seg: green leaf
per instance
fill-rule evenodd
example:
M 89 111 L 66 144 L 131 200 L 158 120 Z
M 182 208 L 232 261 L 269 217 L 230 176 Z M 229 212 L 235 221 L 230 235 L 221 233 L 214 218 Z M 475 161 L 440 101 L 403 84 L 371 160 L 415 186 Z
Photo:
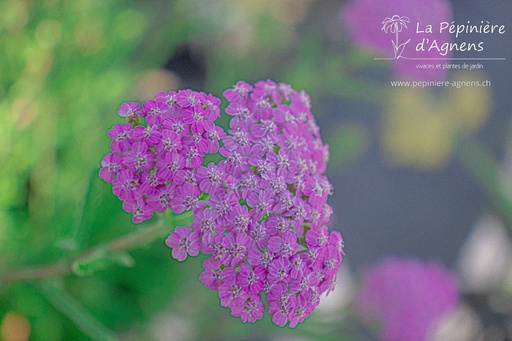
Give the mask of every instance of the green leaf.
M 99 270 L 106 268 L 110 263 L 108 259 L 108 252 L 105 248 L 100 248 L 85 258 L 81 258 L 73 263 L 71 267 L 74 274 L 78 276 L 88 276 Z
M 72 264 L 72 272 L 78 276 L 88 276 L 98 271 L 113 265 L 120 265 L 124 267 L 134 267 L 135 262 L 128 252 L 121 251 L 111 252 L 104 248 L 99 248 L 88 256 L 84 258 L 81 258 Z
M 112 254 L 110 258 L 112 261 L 121 266 L 127 268 L 131 268 L 135 266 L 135 261 L 133 257 L 127 252 L 117 252 L 113 254 Z

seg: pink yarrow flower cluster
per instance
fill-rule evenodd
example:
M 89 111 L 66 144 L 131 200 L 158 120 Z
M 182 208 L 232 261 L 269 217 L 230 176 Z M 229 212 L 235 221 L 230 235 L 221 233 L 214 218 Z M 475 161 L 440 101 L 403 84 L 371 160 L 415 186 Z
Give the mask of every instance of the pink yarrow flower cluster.
M 131 102 L 122 103 L 117 111 L 119 115 L 127 118 L 128 123 L 115 125 L 107 132 L 111 140 L 111 152 L 105 156 L 101 163 L 100 177 L 113 185 L 113 191 L 123 202 L 123 210 L 132 213 L 133 222 L 138 223 L 151 218 L 155 212 L 162 213 L 169 209 L 176 213 L 180 213 L 186 210 L 197 210 L 204 203 L 197 200 L 201 193 L 198 181 L 198 174 L 205 155 L 219 152 L 219 141 L 226 133 L 213 123 L 220 114 L 220 100 L 210 95 L 189 90 L 182 90 L 177 92 L 159 92 L 154 99 L 143 103 Z M 145 124 L 141 124 L 141 119 L 145 119 Z
M 159 160 L 180 161 L 173 177 L 160 179 L 160 173 L 167 174 L 167 167 L 161 167 L 163 161 L 153 161 L 154 168 L 129 168 L 133 161 L 112 173 L 109 163 L 141 151 L 135 142 L 124 147 L 126 151 L 115 151 L 104 159 L 103 178 L 114 182 L 114 190 L 126 167 L 132 171 L 126 177 L 137 178 L 138 194 L 146 178 L 155 176 L 163 182 L 155 187 L 168 193 L 169 208 L 177 213 L 192 209 L 192 223 L 188 226 L 179 226 L 165 239 L 175 259 L 182 261 L 201 252 L 210 256 L 203 263 L 204 271 L 199 277 L 205 286 L 218 292 L 221 305 L 231 309 L 232 315 L 241 317 L 242 322 L 253 322 L 262 318 L 267 309 L 276 325 L 294 327 L 308 317 L 318 304 L 322 294 L 327 294 L 335 288 L 337 272 L 343 257 L 343 242 L 339 232 L 329 232 L 327 226 L 333 209 L 326 203 L 333 187 L 324 174 L 329 156 L 328 147 L 322 143 L 318 127 L 310 110 L 310 98 L 305 92 L 299 92 L 286 85 L 267 80 L 251 85 L 241 81 L 223 94 L 229 103 L 225 111 L 231 118 L 227 134 L 212 123 L 219 111 L 198 121 L 191 120 L 189 111 L 178 100 L 181 91 L 176 94 L 177 107 L 171 111 L 182 113 L 172 118 L 183 126 L 181 146 L 175 154 L 162 153 L 162 143 L 156 140 L 152 146 L 147 148 Z M 199 159 L 195 160 L 181 150 L 197 144 L 195 136 L 201 141 L 207 141 L 208 148 L 198 148 L 201 157 L 206 153 L 220 152 L 222 160 L 216 163 L 201 164 Z M 129 135 L 130 128 L 122 126 L 119 134 Z M 207 97 L 218 108 L 219 99 Z M 162 110 L 172 110 L 164 99 Z M 148 195 L 140 194 L 138 199 L 148 201 Z M 207 105 L 202 101 L 200 107 L 206 110 Z M 155 102 L 160 103 L 161 95 L 157 95 Z M 138 110 L 134 105 L 125 111 Z
M 416 341 L 429 340 L 441 319 L 456 307 L 459 297 L 456 277 L 446 269 L 441 263 L 435 262 L 426 263 L 415 259 L 403 259 L 392 257 L 383 260 L 364 272 L 360 289 L 355 300 L 357 309 L 366 319 L 379 322 L 381 327 L 379 340 L 386 341 Z

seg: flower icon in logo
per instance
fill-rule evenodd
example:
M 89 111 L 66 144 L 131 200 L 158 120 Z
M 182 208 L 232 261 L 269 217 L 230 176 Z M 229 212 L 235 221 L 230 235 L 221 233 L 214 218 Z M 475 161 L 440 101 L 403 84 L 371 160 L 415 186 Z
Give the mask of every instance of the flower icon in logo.
M 388 31 L 396 34 L 396 41 L 392 40 L 393 48 L 395 56 L 394 59 L 400 58 L 402 54 L 406 44 L 410 42 L 409 38 L 405 43 L 399 44 L 398 41 L 398 33 L 402 31 L 403 27 L 407 28 L 407 24 L 411 21 L 407 16 L 402 16 L 394 15 L 390 18 L 388 17 L 383 20 L 382 25 L 383 25 L 382 29 L 387 35 Z

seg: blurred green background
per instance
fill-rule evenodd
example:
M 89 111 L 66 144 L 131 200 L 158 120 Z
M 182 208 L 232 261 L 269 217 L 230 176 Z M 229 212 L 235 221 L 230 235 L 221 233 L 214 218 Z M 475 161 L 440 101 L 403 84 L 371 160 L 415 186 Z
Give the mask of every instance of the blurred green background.
M 394 252 L 378 245 L 364 259 L 365 245 L 379 229 L 378 222 L 363 234 L 356 232 L 357 225 L 346 202 L 360 189 L 350 185 L 350 174 L 377 165 L 364 163 L 378 155 L 379 164 L 421 183 L 426 178 L 435 182 L 456 158 L 459 138 L 472 150 L 462 150 L 458 171 L 463 168 L 478 207 L 463 220 L 452 224 L 464 226 L 449 241 L 457 240 L 457 245 L 440 245 L 446 252 L 437 256 L 421 251 L 411 254 L 423 258 L 438 258 L 455 268 L 460 249 L 478 218 L 485 212 L 494 214 L 507 225 L 511 224 L 510 196 L 504 189 L 502 174 L 507 172 L 498 159 L 506 155 L 507 135 L 502 131 L 499 139 L 491 139 L 491 152 L 478 143 L 478 131 L 488 132 L 507 122 L 500 113 L 499 95 L 469 88 L 444 94 L 389 89 L 390 67 L 374 60 L 374 56 L 351 45 L 337 12 L 344 1 L 276 0 L 181 0 L 167 1 L 5 0 L 0 2 L 0 197 L 0 327 L 3 340 L 205 340 L 372 340 L 350 311 L 349 302 L 357 284 L 357 270 L 382 255 Z M 198 280 L 203 257 L 199 256 L 181 264 L 172 259 L 163 239 L 172 228 L 170 214 L 164 217 L 168 231 L 159 228 L 153 240 L 109 254 L 98 252 L 76 266 L 74 273 L 23 281 L 1 281 L 14 270 L 55 263 L 59 273 L 90 248 L 155 225 L 157 218 L 135 227 L 108 185 L 98 177 L 100 162 L 109 149 L 108 129 L 120 121 L 115 112 L 122 101 L 150 99 L 155 93 L 189 87 L 221 97 L 222 91 L 241 79 L 250 82 L 268 78 L 308 91 L 325 141 L 332 146 L 329 173 L 336 187 L 331 204 L 335 210 L 333 228 L 340 230 L 346 239 L 348 255 L 340 273 L 339 295 L 330 296 L 313 316 L 293 330 L 277 328 L 267 317 L 261 322 L 245 325 L 219 305 L 216 293 L 205 288 Z M 510 304 L 510 279 L 483 293 L 504 296 Z M 405 256 L 424 241 L 420 240 L 395 253 Z M 425 228 L 415 229 L 413 219 L 407 221 L 410 233 L 429 234 Z M 399 202 L 385 211 L 390 216 L 401 215 Z M 509 316 L 511 308 L 490 317 Z M 375 208 L 359 206 L 358 215 Z M 465 79 L 466 74 L 452 74 L 453 79 Z M 493 109 L 499 120 L 492 120 Z

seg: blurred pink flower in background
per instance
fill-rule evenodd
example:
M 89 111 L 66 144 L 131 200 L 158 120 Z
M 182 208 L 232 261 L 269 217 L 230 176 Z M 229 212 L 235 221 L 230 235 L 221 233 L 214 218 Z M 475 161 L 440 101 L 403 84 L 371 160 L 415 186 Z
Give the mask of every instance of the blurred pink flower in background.
M 380 340 L 387 341 L 419 341 L 426 340 L 430 333 L 432 333 L 440 320 L 455 307 L 458 302 L 457 280 L 441 263 L 435 262 L 426 263 L 415 259 L 404 259 L 389 257 L 363 272 L 361 287 L 356 297 L 355 302 L 357 311 L 367 319 L 371 321 L 377 321 L 380 326 Z
M 407 46 L 403 46 L 403 51 L 399 54 L 400 58 L 392 60 L 396 78 L 405 78 L 415 80 L 438 80 L 444 78 L 445 70 L 436 68 L 430 69 L 418 68 L 416 64 L 432 64 L 441 62 L 411 60 L 406 58 L 448 58 L 452 56 L 452 51 L 444 51 L 443 44 L 452 42 L 451 35 L 448 29 L 439 30 L 442 22 L 451 24 L 453 15 L 450 3 L 446 0 L 426 0 L 422 1 L 406 0 L 351 0 L 340 9 L 340 20 L 347 30 L 354 43 L 377 54 L 381 57 L 397 57 L 395 45 L 397 38 L 394 34 L 399 34 L 399 44 L 410 40 Z M 383 24 L 394 17 L 405 17 L 411 21 L 404 26 L 399 26 L 400 30 L 383 30 Z M 417 51 L 416 47 L 422 43 L 425 51 Z M 431 33 L 428 33 L 427 25 L 431 25 Z M 435 47 L 431 46 L 435 39 Z

